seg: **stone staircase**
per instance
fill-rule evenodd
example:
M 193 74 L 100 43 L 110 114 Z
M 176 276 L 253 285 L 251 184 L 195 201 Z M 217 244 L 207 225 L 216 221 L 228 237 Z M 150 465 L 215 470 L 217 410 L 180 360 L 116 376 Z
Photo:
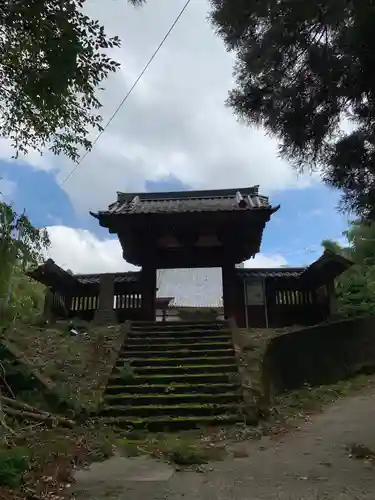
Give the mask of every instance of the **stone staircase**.
M 177 322 L 165 323 L 134 323 L 123 346 L 105 392 L 99 416 L 104 423 L 111 424 L 122 427 L 145 428 L 151 431 L 195 428 L 203 426 L 231 424 L 244 420 L 242 395 L 231 334 L 227 322 L 199 323 Z

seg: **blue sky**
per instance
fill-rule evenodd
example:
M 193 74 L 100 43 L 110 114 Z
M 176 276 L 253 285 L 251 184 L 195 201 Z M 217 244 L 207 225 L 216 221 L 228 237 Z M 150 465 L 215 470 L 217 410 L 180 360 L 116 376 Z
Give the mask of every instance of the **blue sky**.
M 263 254 L 271 256 L 276 254 L 284 257 L 290 265 L 303 265 L 315 259 L 321 251 L 320 242 L 327 238 L 338 239 L 347 226 L 346 220 L 336 209 L 339 198 L 339 193 L 321 184 L 316 184 L 309 187 L 275 191 L 270 193 L 270 199 L 273 205 L 281 205 L 280 209 L 272 218 L 266 227 L 261 250 Z M 107 239 L 109 236 L 87 212 L 78 214 L 65 191 L 57 184 L 54 174 L 33 169 L 29 166 L 20 162 L 2 161 L 0 165 L 0 176 L 7 181 L 9 185 L 14 183 L 12 191 L 7 197 L 19 211 L 25 209 L 34 224 L 38 226 L 65 226 L 77 229 L 87 229 L 100 239 Z M 171 176 L 161 181 L 146 181 L 147 191 L 162 191 L 188 189 L 181 182 Z

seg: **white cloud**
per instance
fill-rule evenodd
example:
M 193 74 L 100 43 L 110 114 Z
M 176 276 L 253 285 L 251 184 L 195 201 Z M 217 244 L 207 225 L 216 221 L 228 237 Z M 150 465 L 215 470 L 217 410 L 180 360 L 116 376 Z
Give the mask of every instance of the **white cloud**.
M 52 226 L 47 228 L 51 242 L 49 255 L 57 264 L 65 269 L 70 269 L 75 273 L 87 273 L 118 272 L 138 269 L 123 260 L 121 246 L 117 239 L 107 239 L 101 240 L 88 230 L 71 228 L 64 226 Z M 187 269 L 165 270 L 159 271 L 158 278 L 159 296 L 169 296 L 174 297 L 179 305 L 209 305 L 213 306 L 221 303 L 222 293 L 222 284 L 221 271 L 218 267 L 208 269 Z M 288 263 L 281 255 L 269 256 L 258 254 L 255 259 L 246 262 L 244 267 L 277 267 Z
M 48 253 L 50 257 L 60 266 L 65 269 L 70 269 L 75 273 L 90 273 L 119 272 L 137 269 L 123 260 L 122 255 L 121 247 L 117 239 L 111 239 L 101 240 L 89 231 L 82 229 L 78 229 L 62 226 L 52 226 L 47 228 L 51 242 L 51 246 Z
M 244 268 L 275 268 L 287 265 L 287 260 L 281 255 L 275 254 L 277 255 L 265 255 L 259 252 L 254 259 L 250 259 L 244 262 Z
M 232 56 L 226 52 L 223 44 L 207 21 L 208 1 L 201 0 L 191 3 L 173 32 L 132 94 L 95 147 L 64 187 L 76 207 L 82 210 L 103 208 L 114 199 L 116 190 L 144 190 L 146 180 L 159 180 L 170 174 L 196 188 L 238 187 L 260 183 L 262 192 L 298 185 L 306 186 L 306 178 L 298 180 L 291 168 L 277 157 L 276 143 L 262 132 L 237 123 L 232 111 L 224 106 L 227 93 L 232 87 Z M 121 101 L 176 17 L 185 0 L 166 0 L 150 1 L 143 9 L 134 9 L 125 1 L 88 0 L 85 5 L 88 15 L 99 19 L 110 34 L 118 34 L 122 39 L 122 48 L 112 55 L 123 64 L 121 70 L 106 83 L 106 90 L 101 96 L 104 116 L 107 120 Z M 74 166 L 64 158 L 41 158 L 34 155 L 28 159 L 37 168 L 57 168 L 60 181 Z

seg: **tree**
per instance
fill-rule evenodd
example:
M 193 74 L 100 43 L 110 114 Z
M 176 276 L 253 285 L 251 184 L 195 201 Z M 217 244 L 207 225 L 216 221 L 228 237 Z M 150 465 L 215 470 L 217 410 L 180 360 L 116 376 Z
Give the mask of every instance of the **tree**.
M 26 154 L 30 148 L 41 151 L 46 148 L 56 154 L 63 153 L 74 161 L 78 160 L 80 148 L 87 150 L 92 146 L 88 135 L 92 129 L 101 129 L 99 110 L 101 106 L 96 94 L 102 81 L 120 65 L 107 55 L 106 50 L 121 45 L 118 37 L 107 38 L 103 27 L 98 21 L 90 19 L 82 11 L 85 0 L 1 0 L 0 5 L 0 135 L 11 140 L 16 156 L 20 153 Z
M 342 248 L 338 243 L 328 240 L 322 242 L 324 247 L 341 254 L 349 258 L 354 262 L 353 266 L 339 277 L 336 281 L 336 292 L 338 299 L 340 312 L 345 316 L 354 316 L 375 314 L 375 224 L 364 224 L 359 221 L 353 221 L 348 230 L 344 233 L 348 241 L 348 247 Z
M 300 170 L 321 169 L 323 180 L 329 185 L 343 190 L 341 209 L 375 220 L 375 74 L 373 70 L 375 63 L 375 11 L 371 2 L 359 0 L 352 1 L 338 0 L 300 2 L 284 0 L 211 0 L 212 9 L 211 20 L 218 34 L 224 39 L 227 49 L 236 53 L 235 75 L 236 87 L 230 93 L 227 103 L 241 119 L 250 124 L 264 126 L 267 132 L 278 138 L 281 154 Z M 351 130 L 344 131 L 341 126 L 345 118 L 350 122 Z
M 17 214 L 9 204 L 0 201 L 0 321 L 10 317 L 24 315 L 28 307 L 35 308 L 36 304 L 40 297 L 40 288 L 31 285 L 26 273 L 30 268 L 42 262 L 44 252 L 50 244 L 48 234 L 46 230 L 35 228 L 25 214 Z M 13 312 L 9 311 L 13 307 Z

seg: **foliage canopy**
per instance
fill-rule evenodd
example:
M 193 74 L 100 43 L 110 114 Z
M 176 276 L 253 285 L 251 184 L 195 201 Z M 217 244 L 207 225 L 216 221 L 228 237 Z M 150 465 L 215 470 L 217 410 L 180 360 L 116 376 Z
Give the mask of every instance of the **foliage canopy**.
M 227 102 L 239 117 L 250 124 L 261 125 L 279 140 L 281 154 L 299 169 L 321 169 L 323 180 L 329 185 L 343 190 L 341 208 L 371 219 L 375 219 L 375 74 L 373 70 L 375 63 L 375 11 L 372 2 L 360 0 L 351 1 L 339 0 L 301 2 L 284 0 L 210 0 L 212 5 L 211 20 L 218 34 L 224 39 L 227 49 L 236 53 L 235 75 L 236 87 L 230 93 Z M 342 128 L 343 120 L 350 122 L 350 127 Z
M 15 212 L 11 205 L 0 201 L 0 321 L 18 318 L 26 318 L 33 312 L 39 311 L 43 295 L 43 287 L 29 279 L 26 274 L 30 267 L 39 264 L 43 259 L 43 254 L 49 245 L 49 238 L 46 230 L 41 230 L 33 226 L 26 215 Z
M 107 55 L 106 49 L 119 46 L 120 42 L 117 36 L 109 38 L 98 21 L 90 19 L 83 11 L 85 0 L 1 0 L 0 8 L 0 135 L 11 140 L 16 156 L 20 153 L 26 154 L 30 148 L 41 152 L 45 147 L 56 154 L 63 153 L 76 162 L 80 149 L 90 149 L 91 145 L 89 134 L 92 129 L 101 129 L 101 118 L 98 112 L 101 105 L 97 97 L 97 91 L 101 83 L 110 73 L 115 71 L 119 65 Z
M 348 241 L 348 247 L 342 247 L 337 243 L 332 241 L 326 240 L 322 242 L 323 246 L 343 255 L 351 259 L 355 264 L 336 280 L 336 290 L 341 314 L 345 316 L 371 315 L 375 314 L 375 224 L 364 224 L 359 221 L 353 221 L 345 234 Z

